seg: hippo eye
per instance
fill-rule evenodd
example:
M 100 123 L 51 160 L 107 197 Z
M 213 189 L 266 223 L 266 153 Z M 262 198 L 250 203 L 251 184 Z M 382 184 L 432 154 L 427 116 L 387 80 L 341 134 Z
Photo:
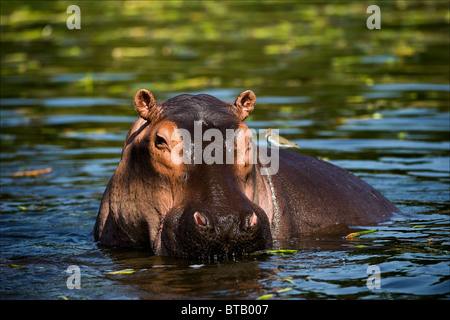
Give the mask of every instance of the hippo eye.
M 155 144 L 155 146 L 159 149 L 168 148 L 168 144 L 166 140 L 161 136 L 160 135 L 156 135 Z

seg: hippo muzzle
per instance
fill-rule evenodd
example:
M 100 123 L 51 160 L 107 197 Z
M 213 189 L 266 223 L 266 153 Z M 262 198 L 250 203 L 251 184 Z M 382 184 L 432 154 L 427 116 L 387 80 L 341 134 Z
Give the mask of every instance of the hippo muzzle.
M 248 200 L 229 200 L 224 206 L 224 201 L 217 201 L 209 205 L 188 206 L 183 209 L 170 210 L 164 219 L 161 237 L 161 255 L 204 258 L 234 256 L 246 253 L 270 248 L 272 244 L 272 239 L 268 217 L 262 209 Z M 233 204 L 239 204 L 238 208 Z

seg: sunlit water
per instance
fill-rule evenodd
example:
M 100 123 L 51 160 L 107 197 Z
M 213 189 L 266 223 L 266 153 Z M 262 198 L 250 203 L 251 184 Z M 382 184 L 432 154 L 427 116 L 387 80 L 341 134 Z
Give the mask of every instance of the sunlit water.
M 181 20 L 176 31 L 184 33 L 185 37 L 168 40 L 163 21 L 129 20 L 142 14 L 124 5 L 123 17 L 117 0 L 108 19 L 127 25 L 118 32 L 113 23 L 103 25 L 96 31 L 84 24 L 86 39 L 65 33 L 65 21 L 52 24 L 45 20 L 47 11 L 55 15 L 62 7 L 44 1 L 34 24 L 22 22 L 22 29 L 15 29 L 13 21 L 2 22 L 1 136 L 0 297 L 6 299 L 138 299 L 174 298 L 254 299 L 262 296 L 275 299 L 450 299 L 449 180 L 449 130 L 448 39 L 442 36 L 448 29 L 448 23 L 425 28 L 427 22 L 410 20 L 414 27 L 409 32 L 428 32 L 429 36 L 412 40 L 411 34 L 399 32 L 380 46 L 365 37 L 367 29 L 357 28 L 351 23 L 359 20 L 354 14 L 344 23 L 338 9 L 328 5 L 277 8 L 275 14 L 285 13 L 284 18 L 273 19 L 271 29 L 265 16 L 274 12 L 235 3 L 224 5 L 206 5 L 216 17 L 238 12 L 236 19 L 253 11 L 253 25 L 241 24 L 241 32 L 216 37 L 233 26 L 232 20 L 220 27 L 213 23 L 209 34 L 208 13 L 199 13 L 194 5 L 184 10 L 192 20 Z M 388 222 L 363 228 L 379 230 L 354 240 L 318 235 L 276 242 L 273 247 L 299 250 L 291 255 L 259 254 L 221 261 L 184 260 L 152 256 L 143 251 L 102 248 L 93 241 L 92 230 L 103 192 L 120 159 L 121 148 L 128 130 L 137 117 L 131 99 L 140 87 L 151 89 L 159 101 L 184 93 L 208 93 L 232 103 L 243 89 L 252 88 L 257 96 L 258 104 L 247 124 L 254 129 L 279 128 L 281 134 L 299 144 L 301 153 L 324 159 L 353 172 L 379 190 L 403 211 Z M 81 268 L 81 289 L 68 290 L 66 269 L 73 264 Z M 379 289 L 370 289 L 367 284 L 371 264 L 380 267 Z M 190 32 L 193 21 L 201 22 L 199 31 L 209 40 L 195 46 Z M 148 45 L 142 26 L 152 28 L 155 45 L 140 51 L 130 51 L 129 47 Z M 51 168 L 51 172 L 33 176 L 14 176 L 16 172 Z M 322 13 L 324 30 L 315 25 L 321 19 L 308 19 L 314 9 Z M 401 14 L 406 20 L 411 12 L 392 7 L 393 15 Z M 338 22 L 342 24 L 342 34 L 325 27 Z M 166 10 L 168 22 L 179 11 Z M 439 15 L 437 10 L 428 9 L 429 19 Z M 286 45 L 285 33 L 297 38 Z M 393 28 L 402 28 L 386 15 Z M 309 31 L 309 36 L 300 37 L 300 29 Z M 345 43 L 348 36 L 363 40 Z M 233 48 L 226 55 L 221 46 Z M 2 8 L 2 12 L 12 12 L 15 8 Z M 120 274 L 109 273 L 122 270 L 130 271 Z M 230 44 L 243 44 L 238 50 Z M 88 15 L 84 22 L 96 20 Z M 354 226 L 348 232 L 362 229 Z M 33 51 L 27 45 L 34 42 Z M 149 57 L 157 62 L 146 62 Z

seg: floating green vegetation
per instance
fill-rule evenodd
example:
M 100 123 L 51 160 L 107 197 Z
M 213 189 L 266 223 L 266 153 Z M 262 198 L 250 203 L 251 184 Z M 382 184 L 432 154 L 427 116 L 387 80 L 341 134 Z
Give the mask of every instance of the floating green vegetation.
M 135 270 L 131 269 L 125 269 L 123 270 L 107 272 L 107 274 L 122 275 L 128 274 L 132 274 L 136 272 Z
M 361 235 L 370 234 L 378 231 L 378 229 L 371 229 L 373 230 L 368 230 L 356 232 L 348 234 L 345 238 L 347 240 L 353 240 L 359 238 Z
M 298 250 L 288 249 L 275 249 L 273 250 L 267 250 L 250 253 L 246 254 L 249 255 L 265 255 L 263 254 L 270 255 L 289 255 L 294 254 L 298 252 Z
M 274 293 L 273 293 L 262 295 L 256 298 L 256 300 L 267 300 L 271 299 L 277 295 L 281 293 L 287 292 L 293 289 L 289 287 L 286 288 L 280 289 L 275 290 Z

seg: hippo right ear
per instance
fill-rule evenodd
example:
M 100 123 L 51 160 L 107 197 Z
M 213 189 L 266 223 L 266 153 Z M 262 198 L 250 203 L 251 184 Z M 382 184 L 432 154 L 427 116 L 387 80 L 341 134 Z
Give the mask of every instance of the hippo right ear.
M 252 90 L 246 90 L 239 95 L 235 102 L 235 107 L 237 107 L 237 110 L 235 112 L 238 117 L 241 121 L 244 121 L 253 110 L 256 103 L 256 97 Z
M 157 105 L 156 101 L 151 92 L 145 89 L 140 89 L 135 96 L 134 101 L 135 108 L 136 110 L 142 118 L 146 120 L 150 120 L 151 118 L 152 110 Z

